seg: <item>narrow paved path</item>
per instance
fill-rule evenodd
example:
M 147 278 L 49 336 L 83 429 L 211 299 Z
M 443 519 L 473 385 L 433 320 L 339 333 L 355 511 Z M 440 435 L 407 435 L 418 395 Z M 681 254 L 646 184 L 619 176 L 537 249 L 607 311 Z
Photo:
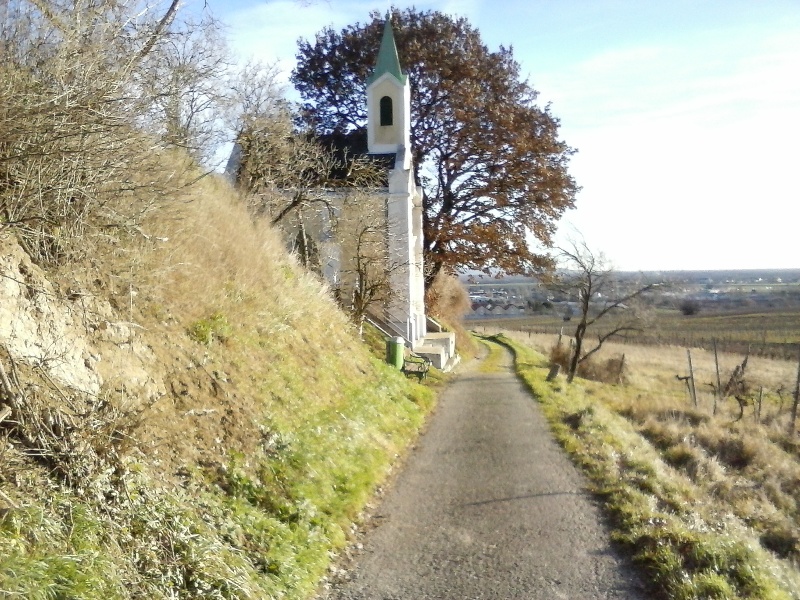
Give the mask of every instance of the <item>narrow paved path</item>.
M 585 482 L 553 439 L 536 402 L 511 371 L 511 360 L 508 352 L 499 373 L 481 373 L 479 360 L 468 367 L 445 391 L 429 428 L 373 517 L 373 524 L 343 581 L 335 582 L 325 598 L 345 600 L 500 599 L 643 599 L 647 597 L 636 574 L 611 548 L 599 513 L 584 489 Z

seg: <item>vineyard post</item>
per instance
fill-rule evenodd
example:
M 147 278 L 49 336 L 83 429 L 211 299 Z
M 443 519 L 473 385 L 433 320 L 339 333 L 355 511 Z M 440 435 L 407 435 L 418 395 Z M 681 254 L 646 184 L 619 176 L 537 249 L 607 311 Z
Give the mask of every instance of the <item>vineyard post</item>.
M 692 363 L 691 352 L 689 348 L 687 348 L 687 353 L 689 369 L 689 375 L 690 393 L 695 407 L 698 407 L 698 402 L 695 384 L 694 372 Z
M 796 382 L 793 397 L 794 398 L 792 410 L 789 427 L 789 436 L 793 438 L 796 433 L 796 422 L 798 410 L 798 406 L 800 403 L 800 356 L 798 359 L 798 369 Z
M 760 425 L 761 421 L 761 413 L 762 409 L 763 393 L 764 389 L 763 386 L 760 386 L 759 392 L 757 409 L 756 416 L 756 420 Z
M 716 385 L 714 398 L 713 411 L 713 415 L 716 415 L 717 411 L 717 404 L 719 397 L 720 399 L 721 391 L 720 373 L 718 356 L 717 343 L 716 337 L 713 340 L 713 346 L 715 363 L 716 375 Z

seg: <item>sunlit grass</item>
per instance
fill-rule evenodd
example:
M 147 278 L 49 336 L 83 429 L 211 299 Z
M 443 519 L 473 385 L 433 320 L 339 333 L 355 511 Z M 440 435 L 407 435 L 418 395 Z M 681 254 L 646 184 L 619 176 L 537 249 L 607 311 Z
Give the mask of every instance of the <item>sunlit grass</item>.
M 614 538 L 624 544 L 641 564 L 663 598 L 800 598 L 800 574 L 797 569 L 799 524 L 797 484 L 800 479 L 799 454 L 785 451 L 787 440 L 769 426 L 751 422 L 732 423 L 726 411 L 711 415 L 710 406 L 692 407 L 682 393 L 666 394 L 634 384 L 626 386 L 602 384 L 578 379 L 570 386 L 561 379 L 546 383 L 547 361 L 543 354 L 526 345 L 528 336 L 504 339 L 516 350 L 518 370 L 541 404 L 557 438 L 591 480 L 593 490 L 601 498 L 614 526 Z
M 481 356 L 478 370 L 482 373 L 494 373 L 502 371 L 505 358 L 505 353 L 499 345 L 490 337 L 475 336 L 479 342 L 481 350 L 479 356 Z

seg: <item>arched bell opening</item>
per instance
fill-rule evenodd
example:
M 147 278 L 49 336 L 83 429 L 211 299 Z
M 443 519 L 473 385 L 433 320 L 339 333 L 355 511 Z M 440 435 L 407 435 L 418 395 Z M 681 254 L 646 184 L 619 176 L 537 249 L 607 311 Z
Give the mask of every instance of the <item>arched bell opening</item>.
M 392 98 L 388 96 L 385 96 L 380 99 L 379 107 L 380 117 L 380 126 L 392 126 L 394 121 L 393 116 L 393 103 Z

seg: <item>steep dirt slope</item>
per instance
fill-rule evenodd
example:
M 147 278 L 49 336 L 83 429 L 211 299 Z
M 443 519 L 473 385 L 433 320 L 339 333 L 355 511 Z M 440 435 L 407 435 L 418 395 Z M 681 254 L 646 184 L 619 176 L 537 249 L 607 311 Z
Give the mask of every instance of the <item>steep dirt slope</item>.
M 135 235 L 117 236 L 96 247 L 83 263 L 48 272 L 33 263 L 8 230 L 0 230 L 0 434 L 0 595 L 33 598 L 251 598 L 308 596 L 326 567 L 331 551 L 342 545 L 351 522 L 396 455 L 412 440 L 431 403 L 429 391 L 410 383 L 369 355 L 320 282 L 298 268 L 269 228 L 253 222 L 226 184 L 207 178 L 166 208 L 154 212 Z

